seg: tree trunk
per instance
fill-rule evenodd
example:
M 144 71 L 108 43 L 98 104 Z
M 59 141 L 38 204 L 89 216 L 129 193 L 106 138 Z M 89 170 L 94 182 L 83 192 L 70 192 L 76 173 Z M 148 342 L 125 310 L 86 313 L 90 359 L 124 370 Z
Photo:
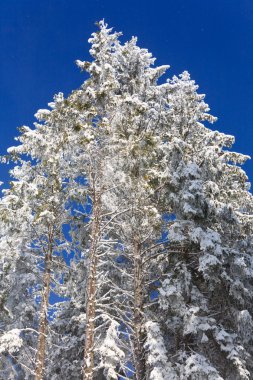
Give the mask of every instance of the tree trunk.
M 145 333 L 143 329 L 143 286 L 142 288 L 143 280 L 142 265 L 141 250 L 141 246 L 137 240 L 134 243 L 133 259 L 134 257 L 134 303 L 133 334 L 133 352 L 134 356 L 135 376 L 136 380 L 143 380 L 146 378 L 145 357 L 144 347 L 145 339 Z
M 97 290 L 96 281 L 97 263 L 98 259 L 97 254 L 97 244 L 99 240 L 100 234 L 101 201 L 101 196 L 99 192 L 94 194 L 93 204 L 94 214 L 92 225 L 91 238 L 91 245 L 89 255 L 89 259 L 90 261 L 88 278 L 87 283 L 87 290 L 86 313 L 86 327 L 85 342 L 84 355 L 83 378 L 85 380 L 92 380 L 94 372 L 94 336 L 95 324 L 96 302 L 96 288 Z
M 48 320 L 47 316 L 48 312 L 49 299 L 50 291 L 51 273 L 52 259 L 52 241 L 51 234 L 49 234 L 49 238 L 48 251 L 45 255 L 45 267 L 43 277 L 43 290 L 41 303 L 40 318 L 39 330 L 38 345 L 36 361 L 36 365 L 35 380 L 43 380 L 45 369 L 46 347 Z

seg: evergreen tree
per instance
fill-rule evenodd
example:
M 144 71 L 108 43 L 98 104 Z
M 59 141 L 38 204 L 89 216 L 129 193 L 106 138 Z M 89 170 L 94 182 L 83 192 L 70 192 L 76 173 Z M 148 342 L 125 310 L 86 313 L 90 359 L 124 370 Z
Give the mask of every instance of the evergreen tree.
M 169 240 L 182 245 L 182 255 L 169 255 L 165 278 L 162 283 L 159 300 L 160 307 L 165 313 L 162 324 L 166 332 L 168 344 L 168 353 L 171 365 L 178 371 L 178 378 L 205 379 L 221 378 L 226 379 L 250 379 L 252 374 L 251 363 L 251 347 L 241 335 L 241 331 L 248 330 L 251 323 L 252 307 L 251 297 L 252 293 L 252 269 L 251 265 L 252 241 L 250 236 L 252 229 L 252 197 L 248 190 L 247 176 L 237 164 L 242 164 L 248 157 L 226 150 L 233 143 L 233 137 L 209 129 L 200 122 L 207 120 L 213 122 L 214 118 L 208 115 L 208 107 L 203 101 L 203 96 L 196 93 L 197 86 L 190 79 L 188 73 L 183 73 L 180 78 L 175 78 L 171 81 L 173 98 L 169 112 L 173 122 L 172 133 L 176 142 L 167 159 L 170 168 L 169 172 L 173 174 L 173 181 L 169 181 L 164 195 L 175 218 L 169 229 Z
M 77 61 L 77 66 L 89 73 L 89 78 L 66 98 L 60 92 L 49 105 L 52 110 L 39 110 L 34 128 L 22 127 L 19 147 L 9 148 L 9 155 L 15 163 L 11 188 L 5 191 L 1 200 L 0 237 L 1 280 L 2 284 L 0 295 L 1 334 L 0 338 L 1 372 L 3 379 L 98 379 L 175 380 L 180 379 L 227 380 L 252 379 L 252 363 L 252 197 L 246 175 L 240 167 L 248 157 L 229 150 L 233 143 L 233 137 L 209 129 L 205 123 L 216 121 L 187 71 L 160 85 L 160 78 L 169 66 L 154 67 L 155 60 L 147 50 L 138 47 L 136 37 L 122 44 L 116 34 L 102 20 L 90 39 L 92 62 Z M 50 306 L 50 298 L 55 293 L 61 300 Z

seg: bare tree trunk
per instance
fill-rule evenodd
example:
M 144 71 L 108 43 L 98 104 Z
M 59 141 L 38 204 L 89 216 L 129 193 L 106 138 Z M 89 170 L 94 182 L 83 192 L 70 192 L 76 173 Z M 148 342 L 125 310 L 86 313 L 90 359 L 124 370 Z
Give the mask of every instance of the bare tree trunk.
M 95 324 L 96 302 L 96 292 L 97 286 L 96 282 L 97 264 L 98 260 L 97 253 L 97 244 L 99 240 L 100 236 L 101 210 L 101 196 L 100 192 L 94 191 L 93 206 L 94 213 L 93 214 L 93 218 L 91 236 L 91 243 L 89 255 L 89 259 L 90 261 L 88 278 L 87 283 L 87 290 L 86 313 L 86 327 L 85 342 L 84 355 L 83 378 L 85 380 L 92 380 L 94 372 L 94 336 Z
M 43 290 L 41 303 L 40 318 L 39 330 L 38 345 L 36 361 L 36 365 L 35 380 L 43 380 L 45 369 L 46 347 L 48 320 L 47 316 L 48 312 L 49 299 L 50 291 L 51 273 L 52 259 L 52 252 L 53 248 L 52 243 L 52 235 L 49 231 L 49 237 L 48 250 L 45 255 L 45 265 L 43 277 Z
M 136 380 L 144 380 L 146 377 L 145 354 L 144 349 L 145 337 L 145 333 L 143 329 L 143 305 L 144 301 L 143 296 L 143 279 L 142 266 L 141 249 L 141 245 L 138 241 L 134 241 L 133 260 L 134 258 L 134 307 L 133 330 L 133 352 L 134 356 L 135 376 Z

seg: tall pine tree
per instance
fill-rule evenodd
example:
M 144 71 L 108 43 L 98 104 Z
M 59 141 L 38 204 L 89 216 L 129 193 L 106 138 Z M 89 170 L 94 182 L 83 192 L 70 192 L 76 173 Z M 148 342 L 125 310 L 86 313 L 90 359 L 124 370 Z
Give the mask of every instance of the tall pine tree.
M 13 179 L 10 189 L 5 190 L 0 202 L 1 276 L 0 309 L 1 321 L 0 352 L 1 358 L 0 373 L 3 379 L 95 379 L 178 380 L 251 379 L 253 374 L 252 359 L 252 200 L 246 175 L 240 167 L 248 157 L 232 152 L 233 137 L 211 130 L 206 124 L 216 121 L 187 71 L 161 84 L 161 77 L 169 66 L 154 67 L 155 60 L 147 50 L 138 47 L 136 37 L 122 44 L 117 34 L 102 21 L 90 39 L 92 62 L 77 61 L 77 65 L 88 73 L 89 78 L 66 98 L 60 92 L 49 105 L 52 110 L 39 110 L 34 128 L 22 127 L 19 146 L 9 149 L 9 155 L 16 165 L 11 172 Z M 49 303 L 58 295 L 60 302 Z

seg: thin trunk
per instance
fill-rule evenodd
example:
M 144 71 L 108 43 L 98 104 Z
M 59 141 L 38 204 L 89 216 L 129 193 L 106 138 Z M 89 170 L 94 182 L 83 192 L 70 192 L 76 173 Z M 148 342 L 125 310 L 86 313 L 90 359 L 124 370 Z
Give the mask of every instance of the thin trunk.
M 142 266 L 141 249 L 141 245 L 138 241 L 134 241 L 134 249 L 133 253 L 134 257 L 134 315 L 133 322 L 134 328 L 133 335 L 134 333 L 133 342 L 133 352 L 134 356 L 135 376 L 136 380 L 143 380 L 146 378 L 145 357 L 144 347 L 145 339 L 145 333 L 143 327 L 143 305 L 144 301 L 143 294 L 143 279 Z
M 45 369 L 46 347 L 47 334 L 48 324 L 48 317 L 47 319 L 49 301 L 50 289 L 51 276 L 52 256 L 52 249 L 53 251 L 52 242 L 52 238 L 50 233 L 49 235 L 49 241 L 48 250 L 45 256 L 45 267 L 43 277 L 43 290 L 41 303 L 40 318 L 39 330 L 38 345 L 36 361 L 36 365 L 35 380 L 43 380 Z
M 97 287 L 96 280 L 97 264 L 98 260 L 97 253 L 97 244 L 99 240 L 100 236 L 101 208 L 101 197 L 99 191 L 97 194 L 95 191 L 93 202 L 94 215 L 92 224 L 91 239 L 91 245 L 89 255 L 89 259 L 90 261 L 88 278 L 87 283 L 87 291 L 86 314 L 86 328 L 85 341 L 84 356 L 83 379 L 86 380 L 92 380 L 94 372 L 94 336 L 95 324 L 96 302 L 96 291 Z

